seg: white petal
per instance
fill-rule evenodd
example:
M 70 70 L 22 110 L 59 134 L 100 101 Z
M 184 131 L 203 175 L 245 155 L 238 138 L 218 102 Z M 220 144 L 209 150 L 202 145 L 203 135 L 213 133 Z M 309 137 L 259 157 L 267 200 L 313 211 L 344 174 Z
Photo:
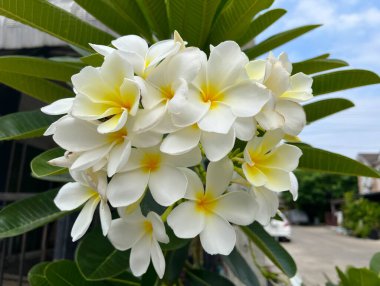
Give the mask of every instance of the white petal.
M 290 84 L 290 73 L 284 68 L 280 62 L 276 62 L 276 63 L 272 65 L 271 73 L 269 77 L 265 82 L 264 84 L 278 97 L 284 93 L 289 88 Z
M 156 240 L 157 239 L 159 241 L 163 243 L 168 243 L 169 241 L 169 237 L 167 236 L 164 224 L 162 221 L 160 216 L 153 212 L 149 212 L 147 216 L 147 219 L 151 222 L 153 227 L 153 232 Z
M 140 168 L 129 172 L 116 174 L 111 180 L 108 186 L 107 193 L 109 201 L 113 207 L 127 206 L 137 201 L 143 194 L 145 190 L 148 183 L 149 177 L 149 173 L 145 173 Z
M 271 150 L 279 144 L 282 139 L 283 139 L 284 135 L 283 131 L 281 129 L 277 129 L 277 130 L 266 132 L 264 136 L 263 137 L 261 144 L 261 150 L 262 154 L 264 154 Z
M 282 93 L 281 98 L 292 100 L 296 102 L 305 101 L 310 99 L 313 98 L 312 92 L 312 88 L 313 79 L 309 76 L 308 76 L 303 73 L 298 73 L 290 77 L 290 85 L 291 85 L 290 89 L 283 94 Z
M 120 143 L 115 145 L 109 153 L 108 163 L 107 168 L 107 173 L 109 177 L 111 177 L 117 172 L 121 170 L 121 168 L 125 166 L 128 161 L 129 158 L 131 153 L 131 143 L 129 140 L 125 139 L 124 140 L 120 145 Z
M 299 160 L 303 152 L 297 147 L 292 145 L 286 144 L 282 144 L 272 151 L 267 158 L 262 164 L 266 166 L 283 170 L 290 172 L 297 168 Z
M 306 116 L 303 107 L 297 103 L 289 101 L 284 100 L 280 100 L 276 106 L 276 111 L 282 115 L 284 119 L 284 124 L 283 129 L 285 133 L 296 136 L 302 131 L 306 124 Z
M 110 228 L 108 232 L 108 237 L 110 241 L 116 249 L 123 251 L 133 247 L 144 235 L 144 226 L 140 223 L 127 223 L 124 219 L 118 218 L 120 219 L 112 220 Z
M 206 155 L 209 160 L 213 162 L 218 161 L 225 157 L 232 149 L 234 145 L 235 141 L 235 129 L 231 128 L 227 134 L 214 133 L 210 132 L 202 132 L 201 140 L 202 146 Z
M 288 175 L 290 175 L 290 179 L 291 185 L 289 190 L 293 197 L 293 200 L 296 201 L 298 197 L 298 181 L 296 176 L 292 172 Z
M 151 147 L 156 145 L 160 143 L 162 139 L 162 134 L 156 132 L 150 131 L 146 131 L 146 132 L 135 134 L 132 139 L 132 144 L 134 147 L 143 148 Z
M 246 64 L 245 68 L 250 79 L 252 79 L 260 83 L 264 83 L 262 82 L 266 79 L 265 78 L 269 63 L 265 60 L 253 60 L 255 61 L 251 61 L 247 64 Z
M 138 36 L 134 35 L 126 35 L 128 36 L 123 36 L 118 38 L 118 39 L 112 41 L 112 45 L 116 47 L 118 49 L 127 52 L 135 53 L 141 57 L 145 58 L 145 56 L 148 50 L 148 45 L 146 41 L 142 38 Z
M 128 109 L 128 111 L 132 116 L 136 115 L 139 106 L 140 100 L 140 90 L 139 83 L 137 80 L 133 80 L 126 78 L 125 78 L 122 85 L 120 87 L 120 94 L 122 102 L 122 106 L 127 109 Z
M 236 240 L 236 234 L 234 229 L 226 220 L 222 218 L 217 215 L 210 215 L 206 217 L 205 228 L 200 234 L 200 238 L 203 249 L 208 253 L 213 255 L 216 254 L 229 255 L 235 246 Z
M 285 121 L 282 115 L 278 113 L 275 109 L 275 101 L 272 97 L 272 99 L 268 101 L 268 103 L 264 105 L 263 109 L 255 116 L 255 118 L 263 129 L 268 130 L 272 130 L 283 127 Z
M 185 175 L 181 171 L 176 168 L 169 166 L 162 165 L 158 170 L 151 173 L 149 181 L 149 188 L 154 199 L 157 203 L 163 206 L 167 206 L 171 205 L 180 199 L 184 197 L 186 190 L 187 184 L 187 180 Z
M 121 168 L 120 172 L 125 172 L 134 170 L 138 169 L 142 167 L 142 161 L 145 155 L 145 151 L 144 153 L 141 149 L 132 148 L 130 156 L 126 165 L 122 168 Z
M 209 132 L 213 132 L 226 134 L 231 128 L 236 118 L 236 117 L 232 112 L 229 106 L 218 102 L 216 106 L 211 108 L 199 122 L 198 125 L 201 130 Z
M 105 56 L 102 66 L 100 68 L 100 72 L 102 77 L 107 84 L 113 90 L 118 91 L 120 87 L 123 83 L 125 78 L 133 79 L 133 69 L 130 63 L 125 60 L 117 51 Z
M 265 187 L 272 191 L 279 192 L 285 191 L 290 189 L 291 185 L 289 172 L 277 169 L 265 168 L 262 167 L 261 170 L 265 175 L 267 178 L 267 182 L 265 183 Z
M 69 113 L 72 107 L 74 100 L 74 98 L 65 98 L 56 101 L 48 105 L 41 108 L 41 111 L 46 114 L 51 115 L 59 115 Z
M 237 43 L 232 41 L 226 41 L 221 43 L 217 46 L 212 49 L 210 55 L 208 62 L 207 68 L 208 76 L 208 82 L 216 86 L 215 87 L 219 89 L 230 85 L 234 83 L 241 75 L 245 71 L 244 66 L 248 63 L 248 59 L 246 55 L 241 51 L 241 49 Z
M 54 141 L 62 148 L 73 152 L 79 152 L 88 150 L 96 148 L 101 146 L 108 142 L 105 136 L 100 134 L 96 130 L 96 125 L 80 120 L 69 117 L 67 117 L 58 123 L 60 124 L 56 126 L 55 134 L 53 136 Z
M 224 159 L 217 162 L 213 162 L 209 163 L 207 170 L 206 179 L 206 193 L 211 194 L 214 198 L 218 197 L 225 191 L 226 191 L 229 184 L 232 178 L 233 174 L 233 165 L 230 159 L 226 157 Z
M 253 118 L 248 117 L 246 118 L 237 118 L 234 123 L 233 127 L 235 130 L 236 137 L 240 139 L 240 140 L 247 141 L 251 140 L 255 134 L 257 129 L 257 123 L 255 119 Z
M 102 200 L 101 199 L 99 210 L 101 226 L 103 235 L 106 236 L 109 230 L 111 223 L 112 217 L 110 209 L 106 201 Z
M 201 132 L 197 126 L 190 126 L 177 131 L 170 134 L 164 139 L 160 147 L 160 151 L 169 154 L 174 155 L 178 155 L 183 154 L 195 148 L 198 144 L 201 136 Z
M 81 184 L 76 182 L 71 182 L 62 186 L 54 200 L 54 202 L 59 209 L 63 211 L 68 210 L 73 210 L 80 206 L 93 196 L 96 195 L 96 192 Z
M 155 269 L 159 278 L 162 279 L 165 272 L 165 259 L 163 255 L 162 251 L 158 243 L 154 238 L 152 241 L 150 250 L 151 254 L 152 262 Z
M 74 162 L 71 167 L 72 170 L 82 170 L 87 169 L 95 165 L 99 162 L 104 158 L 105 158 L 112 147 L 114 145 L 110 144 L 112 145 L 107 145 L 88 151 L 82 152 Z
M 279 60 L 284 68 L 290 73 L 292 72 L 292 65 L 288 58 L 288 57 L 287 53 L 283 52 L 279 55 Z
M 246 225 L 251 224 L 254 220 L 256 212 L 256 205 L 252 197 L 249 193 L 242 191 L 233 191 L 235 192 L 230 192 L 220 197 L 217 201 L 214 211 L 219 215 L 228 221 L 238 225 Z
M 201 162 L 202 158 L 201 152 L 199 148 L 197 147 L 185 153 L 180 155 L 165 155 L 165 158 L 168 163 L 174 166 L 179 167 L 190 167 L 198 165 Z
M 261 110 L 264 105 L 270 98 L 270 92 L 263 87 L 258 85 L 251 81 L 247 80 L 248 81 L 243 81 L 227 89 L 223 93 L 223 103 L 224 103 L 231 107 L 233 114 L 238 117 L 250 117 L 256 115 Z
M 196 203 L 189 201 L 182 203 L 173 209 L 173 211 L 169 215 L 167 219 L 167 223 L 173 230 L 176 236 L 180 238 L 192 238 L 198 235 L 204 229 L 205 223 L 205 218 L 204 213 L 196 209 Z
M 115 51 L 115 49 L 111 47 L 103 45 L 91 44 L 92 43 L 88 44 L 98 53 L 104 56 L 106 56 L 110 54 Z
M 147 131 L 148 129 L 152 128 L 160 122 L 165 114 L 167 107 L 165 104 L 160 104 L 155 107 L 151 109 L 144 109 L 137 113 L 136 118 L 134 129 L 134 131 L 139 132 Z
M 136 276 L 140 276 L 146 272 L 148 268 L 150 262 L 151 252 L 151 240 L 152 238 L 148 235 L 144 235 L 141 239 L 137 241 L 135 245 L 132 248 L 130 256 L 130 266 L 132 273 Z
M 85 204 L 83 208 L 80 212 L 72 228 L 71 232 L 72 240 L 75 241 L 82 237 L 85 233 L 89 227 L 92 221 L 94 213 L 99 202 L 99 197 L 96 197 L 92 198 Z
M 200 196 L 198 195 L 203 195 L 204 193 L 204 189 L 203 184 L 199 177 L 195 172 L 190 169 L 186 168 L 180 168 L 183 173 L 184 173 L 186 177 L 188 182 L 186 191 L 185 196 L 186 199 L 195 200 Z
M 128 117 L 128 111 L 124 110 L 123 112 L 115 115 L 106 121 L 102 123 L 98 126 L 97 131 L 100 133 L 108 133 L 115 132 L 123 128 L 124 127 Z
M 243 171 L 246 178 L 253 186 L 263 186 L 267 182 L 267 178 L 261 170 L 254 165 L 252 166 L 246 163 L 245 162 L 242 166 Z
M 261 188 L 256 188 L 252 191 L 258 205 L 258 210 L 256 214 L 256 220 L 262 224 L 263 225 L 267 225 L 272 217 L 276 214 L 279 205 L 279 201 L 278 196 L 276 193 L 269 190 L 263 187 L 259 187 Z
M 179 48 L 180 48 L 180 44 L 175 42 L 174 40 L 164 40 L 156 43 L 151 46 L 148 51 L 146 59 L 149 64 L 149 67 L 157 64 L 165 58 L 178 52 Z

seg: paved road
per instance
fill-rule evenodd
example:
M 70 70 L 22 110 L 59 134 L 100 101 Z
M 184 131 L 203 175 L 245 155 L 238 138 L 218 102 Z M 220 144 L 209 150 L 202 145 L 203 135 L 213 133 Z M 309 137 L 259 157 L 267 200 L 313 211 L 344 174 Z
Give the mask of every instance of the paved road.
M 299 273 L 303 280 L 306 286 L 325 285 L 326 278 L 324 274 L 328 276 L 332 281 L 336 281 L 337 277 L 335 271 L 335 266 L 339 266 L 343 270 L 349 265 L 359 267 L 368 266 L 371 257 L 374 253 L 380 251 L 380 240 L 375 241 L 366 239 L 360 239 L 344 236 L 336 233 L 333 229 L 326 227 L 306 227 L 294 226 L 292 229 L 292 241 L 289 243 L 283 243 L 283 245 L 294 258 L 297 264 Z

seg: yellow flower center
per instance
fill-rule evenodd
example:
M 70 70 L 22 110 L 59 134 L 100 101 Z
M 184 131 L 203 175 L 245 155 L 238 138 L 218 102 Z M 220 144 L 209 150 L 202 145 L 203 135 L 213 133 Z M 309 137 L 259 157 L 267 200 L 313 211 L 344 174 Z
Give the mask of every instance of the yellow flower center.
M 151 222 L 147 220 L 145 221 L 144 222 L 144 229 L 146 233 L 151 234 L 153 231 L 153 227 Z
M 223 96 L 223 94 L 218 91 L 215 87 L 211 86 L 204 86 L 201 91 L 201 95 L 202 99 L 205 103 L 210 102 L 211 104 L 210 108 L 212 109 L 218 106 L 218 102 L 219 102 L 222 100 Z
M 145 154 L 142 160 L 143 171 L 148 172 L 152 172 L 156 171 L 159 167 L 161 162 L 161 158 L 160 154 L 151 153 L 147 154 L 149 153 Z
M 171 100 L 174 96 L 175 92 L 170 85 L 166 86 L 160 88 L 162 97 L 167 100 Z
M 125 128 L 123 128 L 115 132 L 113 132 L 108 134 L 108 138 L 109 142 L 115 142 L 115 141 L 119 143 L 123 141 L 124 139 L 128 134 L 127 129 Z
M 213 212 L 216 206 L 216 200 L 212 197 L 210 195 L 204 194 L 200 194 L 197 199 L 196 202 L 196 210 L 200 212 L 202 212 L 206 214 L 209 214 Z

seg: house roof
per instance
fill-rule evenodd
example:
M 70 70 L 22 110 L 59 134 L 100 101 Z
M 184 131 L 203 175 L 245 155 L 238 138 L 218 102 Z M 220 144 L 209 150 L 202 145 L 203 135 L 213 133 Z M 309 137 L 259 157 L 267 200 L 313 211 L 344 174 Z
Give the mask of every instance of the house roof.
M 359 153 L 357 157 L 358 160 L 372 167 L 377 167 L 380 163 L 380 154 L 378 153 Z

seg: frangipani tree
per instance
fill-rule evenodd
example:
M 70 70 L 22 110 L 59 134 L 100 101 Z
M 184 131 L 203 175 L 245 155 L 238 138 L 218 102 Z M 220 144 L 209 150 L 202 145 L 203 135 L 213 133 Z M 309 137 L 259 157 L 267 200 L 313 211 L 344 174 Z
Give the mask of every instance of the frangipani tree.
M 274 0 L 165 0 L 110 1 L 76 0 L 78 4 L 121 37 L 116 37 L 88 24 L 44 0 L 1 0 L 0 14 L 48 33 L 68 43 L 82 53 L 77 59 L 63 60 L 15 56 L 0 56 L 0 82 L 48 104 L 42 111 L 20 112 L 0 117 L 0 140 L 17 140 L 51 134 L 58 145 L 67 151 L 57 148 L 43 152 L 31 162 L 32 174 L 38 178 L 59 180 L 66 184 L 59 190 L 50 190 L 7 206 L 0 211 L 0 238 L 15 236 L 41 226 L 81 208 L 72 232 L 73 241 L 82 238 L 76 252 L 75 262 L 65 260 L 37 265 L 29 272 L 30 285 L 178 285 L 185 279 L 196 285 L 231 285 L 230 281 L 206 270 L 198 254 L 200 245 L 208 254 L 220 254 L 224 263 L 247 285 L 258 285 L 257 278 L 235 246 L 235 228 L 239 228 L 288 278 L 296 275 L 296 266 L 290 255 L 261 227 L 276 213 L 278 201 L 275 192 L 290 190 L 295 198 L 297 193 L 296 180 L 292 172 L 295 168 L 359 176 L 380 177 L 378 172 L 349 158 L 304 144 L 297 136 L 305 125 L 353 106 L 347 99 L 322 99 L 313 103 L 299 104 L 315 96 L 380 82 L 379 76 L 369 71 L 352 69 L 333 70 L 349 65 L 343 61 L 331 59 L 327 53 L 292 65 L 283 53 L 277 58 L 271 53 L 266 61 L 254 59 L 318 27 L 314 25 L 300 27 L 280 33 L 252 46 L 253 39 L 285 14 L 283 9 L 269 9 Z M 87 234 L 95 209 L 99 207 L 101 231 L 96 228 Z M 50 115 L 63 115 L 60 120 Z M 154 267 L 147 270 L 151 260 Z M 148 189 L 153 199 L 148 200 Z

